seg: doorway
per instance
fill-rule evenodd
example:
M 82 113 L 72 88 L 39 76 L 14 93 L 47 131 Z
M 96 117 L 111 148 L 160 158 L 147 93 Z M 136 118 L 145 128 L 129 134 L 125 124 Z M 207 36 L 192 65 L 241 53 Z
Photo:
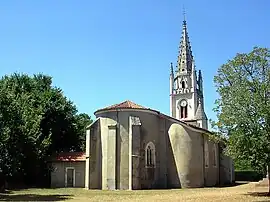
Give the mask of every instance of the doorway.
M 65 187 L 75 187 L 75 168 L 73 167 L 66 167 L 65 178 Z

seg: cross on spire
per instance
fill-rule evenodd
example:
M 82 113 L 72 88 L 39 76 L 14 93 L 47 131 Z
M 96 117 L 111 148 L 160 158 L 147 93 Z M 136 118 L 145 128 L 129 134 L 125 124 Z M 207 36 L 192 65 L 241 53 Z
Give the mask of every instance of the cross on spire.
M 186 20 L 186 14 L 184 4 L 183 6 L 183 18 L 185 22 Z

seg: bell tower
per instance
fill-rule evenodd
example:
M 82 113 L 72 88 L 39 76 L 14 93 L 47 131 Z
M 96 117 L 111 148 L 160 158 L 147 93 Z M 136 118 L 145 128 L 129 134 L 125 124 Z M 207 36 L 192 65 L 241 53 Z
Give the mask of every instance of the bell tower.
M 187 28 L 187 24 L 185 18 L 184 19 L 182 29 L 182 35 L 179 47 L 179 52 L 177 60 L 177 64 L 174 71 L 174 67 L 171 62 L 170 69 L 170 116 L 179 120 L 193 124 L 199 127 L 207 129 L 208 127 L 208 123 L 206 115 L 204 111 L 203 89 L 202 82 L 202 74 L 199 70 L 199 75 L 197 79 L 197 75 L 195 67 L 195 62 L 193 57 L 190 43 Z

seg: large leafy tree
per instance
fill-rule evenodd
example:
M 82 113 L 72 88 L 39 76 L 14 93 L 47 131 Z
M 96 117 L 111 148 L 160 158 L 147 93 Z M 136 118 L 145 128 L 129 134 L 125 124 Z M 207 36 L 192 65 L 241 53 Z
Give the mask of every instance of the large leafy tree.
M 76 129 L 78 132 L 79 136 L 78 136 L 80 144 L 79 146 L 82 151 L 85 151 L 86 135 L 85 137 L 86 127 L 92 123 L 91 117 L 87 114 L 86 113 L 82 113 L 80 114 L 79 114 L 75 116 L 76 124 Z
M 61 89 L 52 86 L 52 78 L 49 76 L 38 74 L 31 77 L 25 74 L 15 74 L 8 76 L 4 76 L 0 81 L 0 173 L 7 178 L 19 180 L 25 183 L 35 183 L 32 179 L 37 179 L 42 182 L 41 177 L 46 174 L 46 160 L 48 156 L 56 152 L 73 151 L 81 151 L 84 147 L 85 125 L 91 123 L 90 117 L 85 114 L 78 114 L 75 105 L 64 96 Z
M 219 98 L 216 102 L 216 106 L 215 111 L 217 112 L 218 120 L 216 123 L 220 133 L 228 137 L 228 151 L 234 159 L 250 162 L 253 167 L 264 171 L 270 162 L 270 49 L 256 47 L 249 53 L 238 54 L 231 60 L 230 60 L 219 68 L 217 75 L 213 78 L 219 94 Z

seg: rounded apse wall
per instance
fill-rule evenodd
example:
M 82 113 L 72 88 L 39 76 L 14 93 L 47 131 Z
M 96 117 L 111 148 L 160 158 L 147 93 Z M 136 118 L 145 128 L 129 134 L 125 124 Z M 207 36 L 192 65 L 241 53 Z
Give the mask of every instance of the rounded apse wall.
M 202 134 L 193 131 L 179 124 L 174 123 L 170 126 L 169 131 L 169 147 L 171 151 L 170 159 L 171 165 L 168 165 L 169 169 L 169 180 L 172 187 L 183 187 L 181 188 L 189 187 L 202 187 L 204 183 L 203 168 L 203 155 Z

